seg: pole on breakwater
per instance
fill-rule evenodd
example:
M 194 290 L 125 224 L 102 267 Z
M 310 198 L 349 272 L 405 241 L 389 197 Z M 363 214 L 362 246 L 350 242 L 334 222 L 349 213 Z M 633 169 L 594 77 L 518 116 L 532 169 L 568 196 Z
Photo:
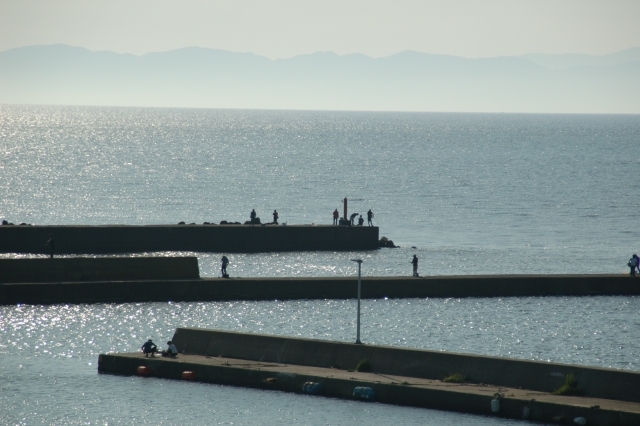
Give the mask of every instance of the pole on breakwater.
M 347 207 L 348 201 L 346 197 L 345 197 L 343 201 L 344 215 L 343 217 L 345 221 L 348 220 L 347 214 L 348 215 Z
M 361 300 L 361 269 L 362 259 L 353 259 L 351 260 L 358 263 L 358 277 L 357 300 L 357 337 L 356 344 L 361 344 L 360 335 L 360 314 L 361 308 L 360 310 Z

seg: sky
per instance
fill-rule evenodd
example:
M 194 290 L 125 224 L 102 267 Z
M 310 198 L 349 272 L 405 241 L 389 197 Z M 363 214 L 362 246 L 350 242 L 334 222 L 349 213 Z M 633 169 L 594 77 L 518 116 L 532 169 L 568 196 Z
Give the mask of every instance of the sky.
M 470 58 L 520 55 L 530 53 L 562 54 L 566 53 L 605 54 L 640 45 L 640 0 L 445 0 L 254 0 L 180 0 L 0 0 L 0 51 L 31 45 L 62 43 L 98 51 L 105 50 L 138 55 L 193 46 L 254 53 L 274 59 L 329 50 L 338 54 L 360 53 L 373 57 L 381 57 L 407 50 L 461 56 Z

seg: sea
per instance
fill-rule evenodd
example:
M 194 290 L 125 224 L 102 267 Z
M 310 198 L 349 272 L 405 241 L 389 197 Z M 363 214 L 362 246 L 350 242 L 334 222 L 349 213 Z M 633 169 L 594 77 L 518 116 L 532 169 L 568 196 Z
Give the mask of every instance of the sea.
M 350 259 L 363 258 L 362 275 L 380 276 L 410 275 L 412 254 L 418 255 L 420 275 L 541 274 L 588 273 L 628 274 L 627 260 L 640 249 L 640 115 L 575 115 L 232 110 L 0 105 L 0 218 L 16 224 L 174 224 L 248 220 L 252 208 L 266 222 L 277 209 L 281 223 L 318 225 L 331 223 L 334 208 L 342 212 L 342 199 L 348 198 L 349 213 L 374 212 L 373 224 L 400 248 L 360 252 L 309 252 L 230 254 L 228 271 L 232 277 L 355 276 L 358 268 Z M 343 341 L 355 341 L 355 300 L 259 301 L 32 306 L 0 307 L 0 424 L 15 425 L 210 425 L 332 425 L 336 424 L 477 425 L 526 424 L 516 420 L 206 384 L 97 374 L 99 353 L 136 351 L 150 337 L 159 344 L 171 338 L 176 327 L 189 326 Z M 640 297 L 592 297 L 530 297 L 455 299 L 383 299 L 363 301 L 362 342 L 640 371 Z M 221 253 L 165 252 L 136 255 L 198 256 L 201 276 L 218 276 Z M 36 257 L 41 255 L 2 254 L 2 258 Z

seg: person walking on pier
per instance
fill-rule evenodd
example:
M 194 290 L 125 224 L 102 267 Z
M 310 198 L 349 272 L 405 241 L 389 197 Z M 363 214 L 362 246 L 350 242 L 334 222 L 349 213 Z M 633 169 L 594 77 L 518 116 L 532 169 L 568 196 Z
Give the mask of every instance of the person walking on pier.
M 338 225 L 339 214 L 338 209 L 335 209 L 333 213 L 333 225 Z
M 413 277 L 419 277 L 418 270 L 418 258 L 414 253 L 412 261 L 409 263 L 412 263 L 413 267 Z
M 279 216 L 277 210 L 274 210 L 273 215 L 273 221 L 276 225 L 278 224 L 278 220 Z
M 372 221 L 372 217 L 373 219 L 374 215 L 371 209 L 369 209 L 367 213 L 368 225 L 369 226 L 373 226 Z
M 148 341 L 143 344 L 141 348 L 144 355 L 148 358 L 149 354 L 153 357 L 154 357 L 154 353 L 157 352 L 157 347 L 152 341 L 152 339 L 149 339 Z
M 229 260 L 224 254 L 221 259 L 221 269 L 222 277 L 224 278 L 228 278 L 227 270 L 226 269 L 229 263 Z
M 45 244 L 50 246 L 50 258 L 53 259 L 54 257 L 54 243 L 53 234 L 49 234 L 49 238 Z

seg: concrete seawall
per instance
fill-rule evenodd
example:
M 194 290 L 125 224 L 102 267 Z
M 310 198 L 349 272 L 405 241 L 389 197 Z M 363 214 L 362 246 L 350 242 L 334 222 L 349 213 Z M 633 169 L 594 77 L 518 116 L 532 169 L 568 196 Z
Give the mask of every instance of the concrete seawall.
M 249 278 L 227 279 L 153 279 L 139 280 L 33 283 L 0 283 L 0 304 L 11 305 L 20 304 L 102 303 L 255 300 L 336 299 L 354 299 L 357 291 L 357 277 L 343 278 Z M 621 295 L 626 296 L 640 295 L 640 278 L 635 279 L 624 275 L 498 275 L 494 276 L 394 277 L 364 277 L 362 284 L 362 297 L 370 299 L 389 298 L 462 297 L 496 297 Z
M 137 280 L 152 280 L 199 279 L 198 261 L 197 257 L 122 257 L 100 258 L 81 258 L 62 258 L 0 259 L 0 282 L 16 283 L 69 282 Z
M 44 245 L 48 238 L 49 234 L 53 234 L 55 243 L 55 254 L 107 254 L 176 251 L 213 252 L 267 252 L 290 251 L 347 250 L 368 250 L 377 249 L 380 230 L 376 227 L 315 226 L 307 225 L 281 226 L 217 225 L 164 225 L 142 226 L 107 225 L 103 226 L 0 226 L 0 253 L 21 253 L 48 254 L 49 247 Z
M 179 350 L 187 350 L 176 358 L 146 358 L 140 353 L 99 355 L 98 369 L 101 373 L 144 376 L 178 380 L 196 380 L 202 382 L 308 394 L 347 399 L 357 399 L 402 405 L 458 411 L 500 417 L 548 422 L 572 423 L 578 416 L 587 419 L 587 425 L 640 425 L 640 403 L 592 396 L 557 396 L 544 391 L 523 388 L 525 383 L 540 387 L 553 385 L 540 376 L 548 376 L 562 383 L 561 375 L 571 372 L 578 374 L 586 393 L 598 390 L 600 385 L 607 389 L 599 393 L 614 397 L 626 389 L 633 389 L 637 398 L 638 374 L 577 366 L 552 364 L 488 357 L 376 346 L 197 329 L 177 329 L 173 339 Z M 440 380 L 453 370 L 465 373 L 472 383 L 446 383 Z M 352 369 L 364 356 L 371 362 L 371 372 L 357 372 Z M 518 384 L 516 388 L 494 383 L 504 380 Z M 358 397 L 357 387 L 366 387 L 366 398 Z M 611 387 L 605 382 L 615 380 Z M 614 377 L 609 373 L 623 373 Z M 489 379 L 477 384 L 480 379 Z
M 343 369 L 354 369 L 360 360 L 367 359 L 376 373 L 387 374 L 425 379 L 440 380 L 453 373 L 463 373 L 471 383 L 481 383 L 546 392 L 550 392 L 563 385 L 566 374 L 574 374 L 585 396 L 634 402 L 640 402 L 640 373 L 628 371 L 503 358 L 372 345 L 365 345 L 319 340 L 191 328 L 178 328 L 172 340 L 180 350 L 190 354 L 251 360 L 329 368 L 336 366 Z

